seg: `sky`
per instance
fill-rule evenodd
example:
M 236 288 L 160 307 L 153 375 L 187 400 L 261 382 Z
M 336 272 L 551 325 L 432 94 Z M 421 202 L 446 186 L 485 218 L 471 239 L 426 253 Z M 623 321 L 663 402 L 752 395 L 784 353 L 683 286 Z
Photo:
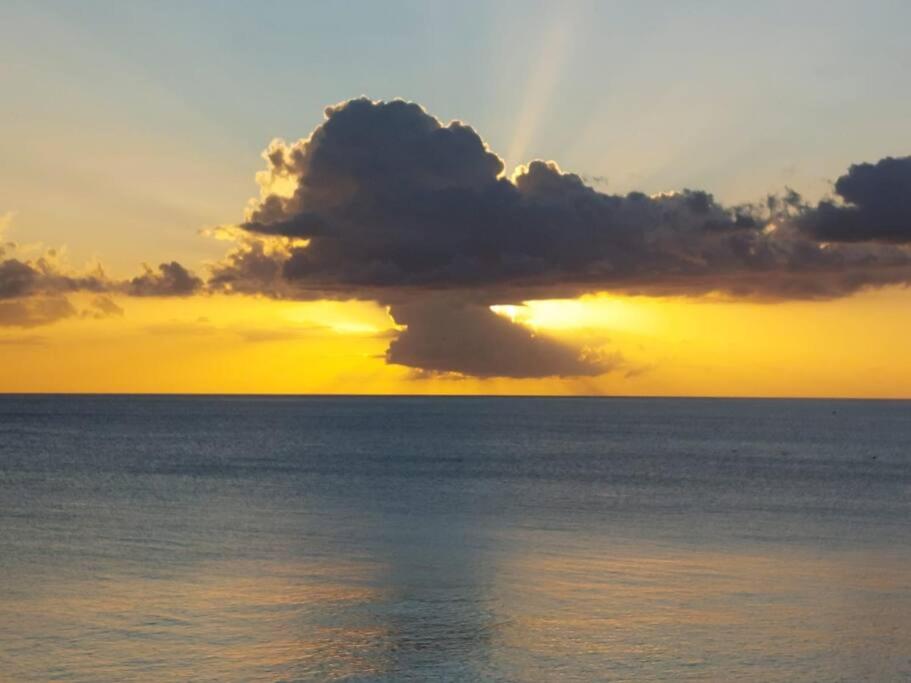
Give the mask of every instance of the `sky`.
M 7 0 L 0 9 L 0 321 L 0 391 L 327 393 L 449 393 L 911 397 L 911 363 L 904 346 L 911 327 L 911 147 L 908 26 L 911 6 L 903 2 L 730 2 L 60 3 Z

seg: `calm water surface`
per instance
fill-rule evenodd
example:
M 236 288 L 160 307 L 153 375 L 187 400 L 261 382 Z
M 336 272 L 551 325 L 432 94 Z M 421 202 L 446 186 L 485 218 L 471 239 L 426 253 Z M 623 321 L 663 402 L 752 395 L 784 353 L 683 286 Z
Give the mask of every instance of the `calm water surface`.
M 911 681 L 911 403 L 897 402 L 756 401 L 627 399 L 16 397 L 0 397 L 0 679 L 12 681 L 606 680 Z

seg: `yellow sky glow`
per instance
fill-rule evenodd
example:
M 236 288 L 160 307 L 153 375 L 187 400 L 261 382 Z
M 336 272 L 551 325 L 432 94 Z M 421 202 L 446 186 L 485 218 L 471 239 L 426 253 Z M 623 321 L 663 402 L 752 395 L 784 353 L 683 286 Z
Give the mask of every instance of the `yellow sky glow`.
M 385 364 L 384 353 L 397 328 L 385 309 L 371 302 L 290 302 L 238 296 L 199 296 L 186 299 L 116 298 L 125 314 L 99 319 L 87 314 L 32 329 L 4 328 L 0 334 L 0 391 L 13 392 L 368 393 L 810 396 L 911 397 L 911 362 L 904 346 L 911 333 L 911 291 L 893 287 L 831 302 L 792 302 L 773 304 L 600 295 L 569 301 L 533 301 L 521 306 L 494 307 L 495 311 L 533 329 L 588 350 L 621 355 L 615 370 L 596 378 L 492 379 L 419 376 L 409 368 Z M 88 311 L 89 296 L 72 297 L 78 311 Z

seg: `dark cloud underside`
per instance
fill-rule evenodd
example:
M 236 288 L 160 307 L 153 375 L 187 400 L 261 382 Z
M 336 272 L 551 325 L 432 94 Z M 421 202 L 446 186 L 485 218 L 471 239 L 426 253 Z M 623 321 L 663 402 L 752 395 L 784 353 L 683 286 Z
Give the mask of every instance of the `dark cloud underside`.
M 407 326 L 406 330 L 390 344 L 386 356 L 388 362 L 435 372 L 454 372 L 480 377 L 497 376 L 508 377 L 589 376 L 602 374 L 611 369 L 612 364 L 602 359 L 581 357 L 579 351 L 552 339 L 536 335 L 529 330 L 493 313 L 488 307 L 449 301 L 436 301 L 431 298 L 393 306 L 390 312 L 396 322 Z

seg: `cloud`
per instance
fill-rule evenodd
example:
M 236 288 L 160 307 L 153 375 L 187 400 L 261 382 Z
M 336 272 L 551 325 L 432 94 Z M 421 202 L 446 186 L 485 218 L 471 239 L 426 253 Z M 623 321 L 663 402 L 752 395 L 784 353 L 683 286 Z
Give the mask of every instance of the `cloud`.
M 96 296 L 90 303 L 90 309 L 82 314 L 98 319 L 113 317 L 120 317 L 124 315 L 124 310 L 108 297 L 104 296 Z
M 619 362 L 618 358 L 608 359 L 595 356 L 585 357 L 576 349 L 545 336 L 541 336 L 494 313 L 487 306 L 465 303 L 459 300 L 438 301 L 431 298 L 393 306 L 390 311 L 396 322 L 408 327 L 390 343 L 386 355 L 387 362 L 434 372 L 453 372 L 480 377 L 506 377 L 523 378 L 557 376 L 594 376 L 608 371 Z
M 887 157 L 874 164 L 866 163 L 852 165 L 846 174 L 837 179 L 834 188 L 841 203 L 830 200 L 820 202 L 816 208 L 805 212 L 800 218 L 800 224 L 806 233 L 818 240 L 836 242 L 853 242 L 876 241 L 899 243 L 911 243 L 911 156 L 899 158 Z
M 65 297 L 38 297 L 21 300 L 0 301 L 0 326 L 7 326 L 27 328 L 42 326 L 77 315 L 77 311 Z
M 38 272 L 27 264 L 14 258 L 0 262 L 0 299 L 12 298 L 27 295 L 37 288 L 37 282 L 40 276 Z
M 26 258 L 19 253 L 25 250 L 14 243 L 5 243 L 0 254 L 0 299 L 16 299 L 39 295 L 58 295 L 83 291 L 100 293 L 109 292 L 124 292 L 133 296 L 188 296 L 197 292 L 203 287 L 203 281 L 176 261 L 161 264 L 156 271 L 147 266 L 143 274 L 125 282 L 109 279 L 100 264 L 81 272 L 67 265 L 61 250 L 47 249 L 38 258 Z M 110 302 L 101 306 L 102 312 L 111 313 Z
M 394 318 L 407 329 L 388 347 L 387 361 L 425 370 L 491 376 L 589 375 L 611 368 L 489 312 L 488 305 L 542 298 L 570 297 L 597 291 L 698 296 L 710 293 L 765 300 L 842 297 L 866 287 L 911 282 L 911 251 L 898 243 L 908 205 L 906 159 L 853 167 L 835 188 L 848 204 L 831 210 L 863 212 L 851 219 L 868 227 L 852 244 L 832 242 L 827 202 L 811 209 L 793 191 L 758 205 L 724 206 L 702 189 L 648 196 L 640 191 L 618 196 L 592 188 L 578 175 L 562 171 L 554 162 L 533 161 L 506 179 L 502 162 L 471 127 L 457 120 L 444 125 L 413 102 L 375 102 L 361 98 L 327 108 L 325 121 L 306 138 L 293 143 L 274 140 L 264 154 L 268 167 L 257 176 L 262 196 L 248 208 L 237 248 L 213 268 L 210 286 L 222 290 L 300 298 L 370 299 L 388 305 Z
M 579 175 L 563 172 L 552 162 L 534 161 L 507 180 L 502 163 L 474 130 L 459 121 L 444 125 L 413 103 L 357 99 L 326 109 L 326 120 L 308 138 L 291 144 L 275 140 L 264 154 L 269 168 L 259 177 L 264 193 L 241 226 L 251 234 L 306 240 L 306 244 L 271 254 L 249 247 L 236 253 L 217 275 L 250 286 L 259 279 L 274 282 L 278 272 L 284 283 L 318 296 L 382 298 L 387 290 L 488 289 L 501 296 L 569 296 L 597 290 L 669 292 L 698 295 L 712 290 L 759 297 L 840 296 L 872 282 L 905 282 L 911 273 L 911 254 L 898 248 L 851 250 L 827 246 L 789 225 L 766 230 L 772 216 L 751 206 L 724 207 L 707 192 L 692 189 L 650 197 L 642 193 L 611 195 L 588 187 Z
M 63 271 L 55 260 L 55 252 L 51 251 L 34 261 L 11 258 L 0 261 L 0 300 L 18 298 L 41 294 L 58 294 L 82 290 L 93 291 L 102 291 L 107 286 L 102 272 L 82 274 L 69 274 Z
M 159 265 L 157 272 L 148 266 L 145 266 L 145 271 L 142 275 L 132 278 L 127 287 L 127 291 L 130 295 L 144 297 L 152 296 L 163 297 L 192 295 L 201 289 L 203 284 L 202 280 L 175 261 L 168 263 L 163 263 Z
M 648 196 L 640 192 L 610 194 L 599 180 L 561 170 L 553 161 L 532 161 L 506 178 L 502 161 L 470 126 L 458 121 L 443 124 L 418 105 L 402 101 L 378 102 L 360 98 L 327 108 L 325 120 L 307 138 L 291 143 L 274 140 L 265 151 L 266 169 L 257 175 L 261 196 L 251 203 L 242 223 L 215 232 L 237 243 L 212 269 L 206 282 L 175 260 L 126 280 L 110 280 L 99 267 L 81 273 L 65 266 L 52 250 L 33 260 L 18 255 L 14 243 L 0 246 L 0 325 L 35 326 L 74 315 L 65 295 L 83 290 L 98 294 L 87 314 L 98 317 L 122 314 L 122 309 L 104 294 L 150 297 L 190 296 L 207 290 L 299 299 L 374 300 L 386 306 L 402 329 L 388 347 L 386 361 L 433 373 L 518 377 L 596 375 L 623 365 L 621 360 L 568 346 L 490 312 L 491 305 L 602 292 L 697 296 L 712 294 L 761 300 L 824 299 L 845 296 L 868 287 L 911 283 L 911 156 L 852 166 L 834 185 L 835 196 L 810 206 L 793 190 L 755 205 L 727 206 L 699 188 Z
M 223 260 L 213 266 L 211 276 L 207 283 L 210 290 L 246 294 L 262 294 L 276 298 L 300 296 L 304 292 L 295 292 L 295 288 L 284 278 L 283 271 L 285 263 L 291 255 L 290 241 L 281 239 L 262 240 L 241 236 L 239 246 L 229 252 Z
M 100 270 L 84 273 L 70 272 L 61 262 L 60 253 L 50 249 L 36 259 L 28 259 L 17 257 L 18 247 L 15 243 L 7 243 L 0 256 L 10 256 L 4 259 L 0 258 L 0 326 L 33 327 L 50 324 L 77 314 L 76 309 L 64 295 L 79 291 L 102 291 L 108 286 L 104 273 Z
M 63 250 L 47 249 L 36 258 L 28 258 L 23 254 L 30 254 L 36 247 L 21 247 L 9 241 L 0 247 L 0 303 L 4 304 L 0 325 L 36 326 L 50 324 L 72 315 L 73 307 L 65 296 L 81 292 L 93 292 L 98 295 L 90 303 L 90 308 L 81 312 L 81 317 L 100 318 L 123 315 L 123 309 L 104 294 L 127 294 L 133 296 L 187 296 L 196 293 L 203 285 L 202 280 L 176 262 L 162 264 L 156 272 L 147 267 L 144 274 L 127 281 L 110 279 L 99 264 L 80 271 L 71 267 L 66 263 Z

